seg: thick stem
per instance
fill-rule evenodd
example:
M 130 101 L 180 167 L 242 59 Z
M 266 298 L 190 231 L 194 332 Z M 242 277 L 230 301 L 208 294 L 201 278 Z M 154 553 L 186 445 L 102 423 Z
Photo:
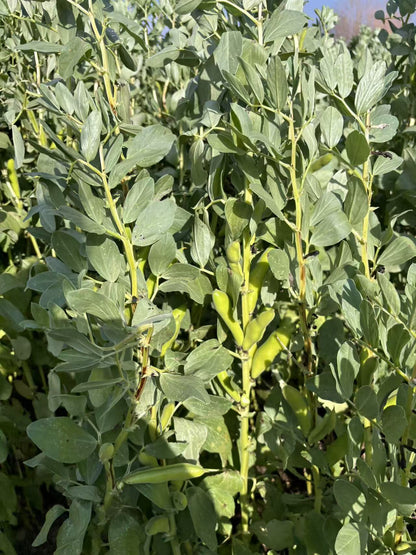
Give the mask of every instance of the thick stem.
M 248 484 L 249 463 L 251 438 L 249 432 L 250 404 L 250 397 L 252 384 L 251 375 L 252 356 L 247 354 L 242 360 L 242 386 L 243 392 L 241 396 L 240 452 L 240 473 L 243 480 L 243 485 L 240 498 L 241 512 L 241 522 L 243 533 L 248 533 L 249 516 L 250 498 Z M 251 249 L 250 247 L 252 239 L 249 229 L 246 229 L 243 235 L 243 272 L 244 280 L 242 288 L 242 325 L 244 332 L 250 320 L 249 296 L 248 298 L 251 255 Z M 245 201 L 251 203 L 252 197 L 251 193 L 246 187 L 245 196 Z
M 291 163 L 289 168 L 293 195 L 295 203 L 296 221 L 295 241 L 296 247 L 297 258 L 299 269 L 299 315 L 301 328 L 304 338 L 305 350 L 307 357 L 307 362 L 306 366 L 310 375 L 313 373 L 312 342 L 307 322 L 306 307 L 306 265 L 303 250 L 301 228 L 302 230 L 302 210 L 300 192 L 297 182 L 296 169 L 296 158 L 297 140 L 295 134 L 293 114 L 293 110 L 291 105 L 291 117 L 288 121 L 289 125 L 289 138 L 291 142 Z
M 371 275 L 370 273 L 368 257 L 368 244 L 369 220 L 371 211 L 372 189 L 372 178 L 369 173 L 369 163 L 368 158 L 363 165 L 362 181 L 366 191 L 368 205 L 366 214 L 363 221 L 362 244 L 361 257 L 365 272 L 365 275 L 369 280 Z M 370 113 L 367 113 L 366 120 L 365 135 L 367 142 L 369 141 L 370 119 Z
M 99 174 L 102 180 L 103 185 L 106 197 L 113 220 L 121 236 L 130 273 L 131 285 L 131 296 L 137 298 L 138 294 L 138 286 L 136 266 L 134 255 L 133 246 L 131 242 L 124 226 L 120 219 L 115 202 L 112 196 L 105 171 L 104 158 L 102 148 L 100 148 L 100 158 L 102 171 Z M 135 308 L 135 304 L 133 304 L 133 312 Z

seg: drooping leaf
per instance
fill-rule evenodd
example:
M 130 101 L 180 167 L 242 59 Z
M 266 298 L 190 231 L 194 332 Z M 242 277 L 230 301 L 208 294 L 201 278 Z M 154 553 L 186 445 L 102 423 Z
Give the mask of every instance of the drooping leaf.
M 97 442 L 94 437 L 68 417 L 53 417 L 36 420 L 27 426 L 27 433 L 29 437 L 47 456 L 56 461 L 64 463 L 77 463 L 88 457 L 96 448 Z

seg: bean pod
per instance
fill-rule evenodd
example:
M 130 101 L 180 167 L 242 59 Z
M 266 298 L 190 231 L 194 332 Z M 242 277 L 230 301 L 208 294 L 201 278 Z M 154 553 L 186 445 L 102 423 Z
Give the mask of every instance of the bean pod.
M 244 341 L 242 346 L 245 351 L 247 351 L 257 343 L 261 340 L 267 327 L 272 321 L 275 315 L 275 311 L 270 307 L 262 312 L 254 319 L 249 322 L 245 331 Z
M 268 255 L 272 248 L 267 248 L 262 254 L 250 272 L 249 279 L 249 290 L 247 294 L 249 312 L 250 314 L 254 312 L 263 282 L 267 271 L 269 267 Z
M 287 384 L 282 387 L 282 393 L 284 398 L 291 408 L 295 414 L 298 421 L 300 427 L 304 435 L 307 436 L 311 430 L 312 424 L 312 416 L 305 398 L 299 390 Z
M 122 481 L 127 484 L 143 484 L 148 483 L 152 484 L 165 483 L 171 481 L 178 480 L 182 481 L 202 476 L 205 473 L 210 471 L 198 465 L 187 463 L 177 463 L 172 465 L 160 466 L 154 469 L 153 467 L 140 469 L 126 476 Z
M 251 375 L 253 379 L 258 378 L 264 371 L 268 369 L 276 357 L 284 348 L 288 346 L 293 330 L 293 324 L 289 322 L 286 322 L 269 336 L 266 340 L 256 351 L 253 358 Z
M 217 289 L 213 293 L 213 300 L 214 306 L 217 312 L 224 322 L 232 334 L 234 338 L 237 345 L 240 346 L 242 345 L 244 337 L 243 331 L 240 325 L 234 318 L 232 312 L 232 308 L 230 299 L 226 293 Z

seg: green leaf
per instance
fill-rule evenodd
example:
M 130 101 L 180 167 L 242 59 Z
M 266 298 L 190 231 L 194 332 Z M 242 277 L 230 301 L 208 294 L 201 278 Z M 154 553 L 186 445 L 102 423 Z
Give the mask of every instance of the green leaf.
M 225 72 L 227 72 L 227 79 L 229 73 L 233 78 L 239 64 L 238 57 L 242 52 L 243 39 L 242 34 L 238 31 L 227 31 L 222 34 L 214 53 L 214 58 L 215 62 L 225 77 Z
M 398 510 L 399 514 L 409 517 L 413 514 L 416 504 L 416 492 L 414 488 L 405 487 L 392 482 L 385 482 L 380 485 L 380 492 L 393 507 Z
M 87 267 L 86 259 L 80 254 L 81 246 L 79 241 L 75 238 L 73 234 L 66 230 L 61 229 L 52 234 L 52 246 L 55 250 L 58 257 L 70 268 L 76 272 L 80 272 Z
M 64 48 L 61 44 L 56 44 L 38 40 L 30 41 L 25 44 L 21 44 L 18 48 L 18 50 L 25 51 L 30 51 L 47 54 L 57 53 L 61 52 Z
M 285 251 L 278 249 L 272 249 L 268 255 L 268 259 L 271 271 L 276 279 L 283 281 L 287 281 L 289 276 L 290 270 L 289 265 L 290 261 Z
M 403 407 L 399 405 L 392 405 L 384 409 L 382 415 L 382 421 L 383 431 L 388 442 L 396 445 L 407 428 L 408 423 L 405 411 Z
M 236 76 L 225 70 L 223 70 L 223 75 L 225 79 L 225 83 L 228 87 L 233 93 L 247 104 L 250 105 L 251 103 L 250 97 L 244 85 Z
M 342 116 L 339 111 L 335 108 L 330 106 L 325 109 L 320 118 L 320 126 L 324 141 L 330 149 L 331 148 L 335 147 L 339 142 L 342 136 L 343 130 L 344 121 Z
M 348 342 L 344 342 L 338 352 L 337 359 L 337 371 L 334 377 L 335 377 L 339 386 L 339 392 L 343 397 L 345 399 L 349 399 L 352 395 L 355 379 L 358 374 L 360 367 L 360 361 L 357 353 L 354 347 L 351 346 Z
M 220 345 L 216 339 L 210 339 L 197 346 L 187 357 L 184 369 L 185 375 L 193 375 L 198 377 L 204 382 L 208 382 L 221 372 L 228 369 L 231 365 L 233 361 L 233 357 L 228 352 L 225 348 Z
M 31 423 L 27 428 L 27 434 L 36 446 L 44 452 L 46 456 L 56 461 L 64 463 L 77 463 L 85 459 L 95 450 L 97 443 L 96 439 L 72 420 L 67 417 L 54 417 L 40 419 Z
M 133 185 L 128 192 L 123 207 L 123 221 L 126 223 L 130 223 L 136 220 L 140 214 L 152 200 L 155 192 L 154 181 L 146 171 L 142 171 Z
M 225 216 L 230 232 L 230 237 L 232 241 L 239 239 L 241 235 L 248 225 L 252 212 L 252 207 L 247 203 L 238 199 L 227 199 L 225 207 Z
M 228 398 L 209 395 L 210 402 L 208 406 L 195 398 L 191 398 L 185 401 L 184 405 L 190 412 L 200 416 L 204 416 L 208 413 L 214 415 L 222 416 L 228 412 L 232 405 L 232 401 Z
M 47 541 L 47 537 L 51 527 L 57 518 L 58 518 L 67 511 L 63 506 L 59 505 L 55 505 L 49 510 L 48 510 L 45 517 L 45 521 L 40 531 L 33 542 L 31 547 L 37 547 L 43 544 Z
M 92 506 L 91 502 L 75 500 L 72 501 L 69 511 L 69 518 L 65 520 L 58 532 L 55 555 L 81 555 L 84 551 L 83 547 L 84 537 L 90 522 L 91 516 L 91 510 Z
M 346 98 L 350 93 L 352 89 L 354 82 L 353 68 L 353 64 L 349 50 L 345 49 L 343 53 L 339 55 L 334 66 L 334 69 L 336 76 L 337 85 L 339 93 L 342 98 Z
M 345 213 L 341 210 L 333 212 L 324 218 L 315 228 L 312 234 L 310 241 L 312 245 L 327 247 L 335 244 L 346 238 L 350 233 L 352 228 Z
M 93 235 L 89 235 L 87 239 L 86 252 L 89 261 L 97 273 L 105 279 L 111 282 L 116 282 L 125 265 L 124 260 L 115 241 L 109 238 Z
M 223 466 L 225 466 L 231 454 L 232 448 L 232 444 L 230 434 L 223 417 L 218 415 L 207 414 L 204 417 L 198 416 L 195 419 L 196 422 L 200 422 L 206 426 L 207 430 L 207 436 L 203 446 L 203 449 L 211 453 L 219 453 Z
M 283 110 L 286 105 L 288 97 L 288 85 L 285 70 L 281 61 L 277 55 L 271 56 L 271 59 L 267 71 L 267 85 L 274 107 L 279 110 Z
M 169 401 L 174 401 L 183 402 L 190 398 L 195 398 L 207 404 L 210 402 L 209 397 L 202 380 L 196 376 L 185 376 L 177 374 L 163 373 L 160 376 L 160 385 L 163 392 Z
M 141 246 L 151 245 L 160 239 L 170 228 L 174 221 L 176 209 L 176 204 L 174 200 L 169 198 L 161 201 L 154 201 L 150 202 L 139 216 L 134 227 L 132 235 L 132 241 L 134 245 Z
M 294 523 L 289 520 L 280 520 L 274 519 L 267 522 L 261 521 L 255 522 L 251 527 L 252 531 L 254 532 L 261 543 L 265 545 L 269 549 L 280 551 L 290 548 L 294 545 Z
M 87 161 L 89 162 L 95 158 L 100 144 L 100 139 L 102 124 L 101 112 L 97 110 L 93 110 L 87 118 L 81 129 L 81 151 Z
M 3 431 L 1 429 L 0 431 L 0 464 L 2 464 L 7 460 L 8 452 L 7 439 Z
M 348 192 L 345 201 L 345 212 L 352 226 L 356 229 L 361 231 L 364 218 L 368 210 L 368 198 L 362 181 L 354 177 L 349 179 L 347 184 L 348 188 Z
M 25 153 L 25 148 L 23 140 L 19 128 L 12 124 L 12 137 L 14 150 L 15 168 L 17 170 L 23 165 Z
M 197 535 L 208 548 L 215 552 L 217 551 L 217 539 L 215 530 L 216 530 L 217 519 L 214 506 L 209 495 L 199 487 L 192 487 L 185 490 L 188 500 L 188 506 L 194 528 Z
M 119 309 L 111 299 L 100 293 L 89 289 L 79 289 L 77 290 L 69 291 L 66 296 L 69 306 L 74 310 L 81 314 L 87 313 L 97 317 L 105 321 L 110 321 L 119 322 L 121 318 Z
M 69 206 L 62 206 L 59 210 L 59 214 L 65 219 L 69 220 L 76 226 L 87 232 L 96 234 L 100 235 L 105 233 L 106 231 L 104 227 L 83 214 L 77 210 Z
M 386 63 L 383 61 L 375 61 L 364 74 L 357 87 L 355 102 L 356 109 L 358 114 L 362 114 L 370 110 L 375 104 L 381 100 L 388 90 L 398 74 L 397 72 L 391 72 L 386 77 Z
M 165 272 L 176 257 L 176 244 L 172 234 L 167 233 L 151 246 L 148 256 L 148 262 L 152 273 L 156 276 L 160 276 Z
M 191 244 L 191 249 L 190 253 L 193 260 L 197 264 L 202 268 L 204 268 L 208 262 L 215 243 L 215 238 L 208 225 L 196 215 L 194 219 L 193 234 L 193 240 Z
M 265 25 L 264 34 L 264 39 L 265 43 L 274 41 L 279 38 L 295 34 L 301 31 L 307 22 L 306 16 L 298 11 L 285 9 L 287 10 L 275 10 Z
M 91 50 L 92 48 L 91 44 L 77 36 L 73 36 L 70 41 L 67 42 L 61 50 L 58 62 L 59 72 L 62 78 L 66 80 L 73 75 L 75 67 L 87 51 Z
M 167 128 L 159 124 L 155 124 L 141 129 L 134 138 L 128 141 L 127 146 L 128 150 L 127 155 L 127 160 L 134 161 L 138 165 L 143 168 L 151 166 L 162 160 L 169 152 L 176 138 L 174 134 Z
M 389 157 L 382 156 L 378 156 L 374 164 L 372 171 L 373 175 L 382 175 L 393 171 L 400 167 L 404 159 L 394 153 L 388 152 Z
M 180 0 L 176 3 L 175 12 L 181 15 L 187 14 L 192 12 L 194 10 L 201 4 L 202 0 Z
M 258 104 L 262 104 L 264 99 L 264 90 L 262 82 L 258 73 L 256 69 L 244 60 L 243 58 L 239 57 L 239 60 L 248 84 Z
M 361 542 L 359 528 L 357 523 L 352 523 L 348 522 L 342 526 L 337 535 L 335 543 L 335 549 L 336 555 L 352 555 L 352 553 L 357 554 L 361 553 Z
M 109 555 L 144 555 L 143 544 L 145 540 L 144 526 L 131 514 L 125 510 L 114 515 L 111 519 L 108 531 L 109 551 Z
M 389 311 L 394 315 L 398 315 L 400 311 L 401 304 L 399 295 L 394 285 L 390 282 L 386 276 L 380 273 L 377 273 L 377 280 L 379 285 L 386 305 Z
M 74 111 L 75 107 L 74 100 L 73 96 L 67 87 L 62 83 L 58 82 L 55 87 L 55 94 L 61 108 L 68 114 L 72 115 Z
M 381 254 L 377 262 L 379 266 L 384 266 L 387 268 L 401 265 L 416 256 L 416 245 L 409 237 L 399 236 L 394 239 Z
M 334 481 L 333 491 L 337 503 L 343 511 L 353 517 L 357 517 L 362 514 L 366 504 L 366 498 L 361 490 L 349 481 L 342 479 L 338 479 Z
M 364 163 L 368 159 L 370 152 L 370 148 L 367 141 L 365 137 L 360 131 L 354 130 L 347 136 L 346 143 L 346 148 L 348 157 L 351 164 L 355 166 Z
M 199 460 L 199 456 L 208 434 L 207 428 L 204 424 L 183 418 L 174 417 L 174 424 L 175 434 L 177 441 L 184 442 L 187 444 L 187 448 L 183 453 L 183 455 L 187 460 L 194 461 L 196 464 Z M 204 403 L 205 411 L 209 410 L 209 406 Z M 192 399 L 189 399 L 185 402 L 187 403 Z
M 359 413 L 370 420 L 376 418 L 378 414 L 378 405 L 376 393 L 374 391 L 371 386 L 365 385 L 360 388 L 357 392 L 355 396 L 354 402 L 356 406 Z

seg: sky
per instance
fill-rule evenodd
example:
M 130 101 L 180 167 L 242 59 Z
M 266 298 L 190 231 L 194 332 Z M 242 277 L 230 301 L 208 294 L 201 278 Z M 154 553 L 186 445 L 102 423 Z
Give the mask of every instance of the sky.
M 313 16 L 314 15 L 314 11 L 317 7 L 319 9 L 324 5 L 328 6 L 333 8 L 335 4 L 335 0 L 309 0 L 309 1 L 305 6 L 305 12 L 309 15 Z
M 342 6 L 345 2 L 334 0 L 309 0 L 305 6 L 305 13 L 309 15 L 314 16 L 314 11 L 316 8 L 320 9 L 324 5 L 325 5 L 336 10 L 334 5 Z M 363 0 L 359 3 L 363 6 L 368 5 L 366 4 L 378 5 L 378 9 L 384 9 L 386 2 L 386 0 L 372 0 L 371 2 Z

